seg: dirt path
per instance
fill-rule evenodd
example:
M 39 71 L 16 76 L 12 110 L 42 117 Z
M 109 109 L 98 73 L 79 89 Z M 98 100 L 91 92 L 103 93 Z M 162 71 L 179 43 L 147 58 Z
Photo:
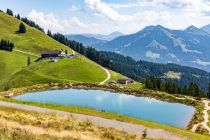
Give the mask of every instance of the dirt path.
M 40 56 L 35 54 L 23 51 L 15 49 L 13 49 L 13 51 L 18 52 L 29 55 L 37 57 L 41 57 Z
M 40 56 L 35 54 L 23 51 L 17 49 L 13 49 L 13 51 L 22 53 L 26 54 L 37 57 L 41 57 Z M 72 49 L 72 54 L 75 55 L 75 51 L 73 50 Z
M 102 69 L 106 72 L 107 76 L 107 78 L 98 85 L 102 85 L 106 82 L 111 78 L 111 74 L 110 74 L 109 70 L 108 70 L 105 68 Z
M 209 135 L 210 133 L 210 129 L 208 125 L 207 124 L 209 120 L 207 119 L 209 118 L 208 111 L 210 110 L 210 106 L 208 105 L 210 102 L 210 101 L 206 100 L 203 100 L 204 105 L 205 103 L 205 108 L 203 112 L 204 116 L 204 121 L 198 124 L 195 124 L 191 130 L 193 132 L 195 132 L 197 128 L 200 124 L 206 129 L 209 131 Z
M 52 113 L 60 115 L 72 115 L 72 117 L 83 120 L 88 120 L 92 121 L 95 125 L 102 127 L 111 128 L 109 127 L 113 128 L 127 132 L 133 134 L 137 134 L 141 135 L 143 130 L 146 128 L 142 125 L 138 125 L 114 120 L 101 118 L 99 117 L 86 115 L 73 113 L 62 111 L 55 110 L 51 109 L 42 108 L 38 107 L 25 105 L 12 103 L 0 101 L 0 106 L 10 107 L 12 108 L 38 112 L 45 113 Z M 159 129 L 147 128 L 148 135 L 150 137 L 154 137 L 163 138 L 167 140 L 175 140 L 173 139 L 180 140 L 189 140 L 189 138 L 176 134 Z

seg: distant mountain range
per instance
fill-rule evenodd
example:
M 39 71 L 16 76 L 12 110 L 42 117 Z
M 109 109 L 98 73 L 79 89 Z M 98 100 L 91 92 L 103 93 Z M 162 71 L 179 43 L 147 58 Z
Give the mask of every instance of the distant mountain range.
M 132 57 L 136 60 L 142 60 L 159 63 L 173 63 L 199 68 L 205 70 L 210 71 L 210 34 L 206 33 L 208 32 L 203 30 L 208 28 L 207 26 L 200 29 L 194 26 L 191 26 L 184 30 L 171 30 L 159 25 L 157 26 L 149 26 L 138 32 L 133 34 L 118 37 L 111 41 L 109 41 L 100 46 L 100 48 L 95 48 L 105 51 L 116 52 L 123 55 Z
M 114 32 L 108 35 L 104 35 L 96 34 L 98 35 L 90 34 L 86 34 L 70 35 L 66 35 L 67 38 L 71 40 L 73 40 L 83 43 L 83 45 L 88 46 L 89 46 L 99 49 L 101 46 L 109 41 L 110 41 L 120 36 L 123 36 L 123 34 L 119 32 Z
M 119 32 L 114 32 L 112 33 L 107 35 L 103 35 L 97 34 L 96 35 L 92 34 L 83 34 L 83 36 L 97 38 L 95 39 L 110 41 L 116 38 L 125 35 Z
M 124 35 L 118 32 L 115 32 L 109 35 L 93 35 L 89 34 L 77 35 L 67 35 L 68 38 L 82 43 L 86 46 L 90 46 L 103 51 L 115 52 L 123 55 L 132 57 L 136 60 L 141 60 L 159 63 L 172 63 L 199 68 L 210 72 L 210 25 L 205 26 L 201 28 L 198 28 L 193 25 L 184 30 L 174 30 L 168 29 L 160 25 L 155 26 L 148 26 L 136 33 L 128 35 Z

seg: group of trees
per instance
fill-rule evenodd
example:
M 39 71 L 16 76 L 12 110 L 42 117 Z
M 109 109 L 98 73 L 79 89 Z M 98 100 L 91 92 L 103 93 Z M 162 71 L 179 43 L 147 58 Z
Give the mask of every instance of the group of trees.
M 0 42 L 0 50 L 13 51 L 14 45 L 13 43 L 7 40 L 3 40 L 3 38 Z
M 7 9 L 6 12 L 8 15 L 13 16 L 13 11 L 11 9 Z
M 26 24 L 39 30 L 42 32 L 44 32 L 44 29 L 42 28 L 33 21 L 28 19 L 26 17 L 18 19 L 20 20 L 26 23 Z M 17 18 L 18 18 L 18 17 L 17 16 Z
M 171 81 L 163 82 L 163 80 L 159 78 L 151 77 L 147 77 L 144 82 L 145 83 L 145 87 L 149 89 L 155 90 L 162 91 L 166 92 L 170 94 L 175 94 L 188 95 L 196 97 L 206 97 L 207 95 L 200 89 L 198 85 L 194 83 L 190 83 L 189 85 L 182 87 L 177 85 Z

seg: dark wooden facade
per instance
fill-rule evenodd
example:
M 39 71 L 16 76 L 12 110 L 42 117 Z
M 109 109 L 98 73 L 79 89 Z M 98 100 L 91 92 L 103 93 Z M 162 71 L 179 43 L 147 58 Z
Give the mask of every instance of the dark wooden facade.
M 59 57 L 59 56 L 61 53 L 61 51 L 53 51 L 49 52 L 42 52 L 41 54 L 41 58 L 48 58 L 55 57 Z

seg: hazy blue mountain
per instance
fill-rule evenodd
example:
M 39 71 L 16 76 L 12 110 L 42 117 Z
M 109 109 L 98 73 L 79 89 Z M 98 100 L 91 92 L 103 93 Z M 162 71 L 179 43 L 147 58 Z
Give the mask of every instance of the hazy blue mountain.
M 66 35 L 67 38 L 71 40 L 74 40 L 81 43 L 86 46 L 97 48 L 98 48 L 102 45 L 108 41 L 104 40 L 97 39 L 93 37 L 87 37 L 83 35 Z
M 210 34 L 210 23 L 209 25 L 203 26 L 204 27 L 200 28 L 209 34 Z
M 134 58 L 136 60 L 143 60 L 152 62 L 165 63 L 174 63 L 199 68 L 210 71 L 210 35 L 204 31 L 194 26 L 191 26 L 184 30 L 171 30 L 159 25 L 157 26 L 149 26 L 138 32 L 134 34 L 122 36 L 119 37 L 102 45 L 101 50 L 115 52 Z
M 83 34 L 79 35 L 81 34 L 75 35 L 66 35 L 66 36 L 68 39 L 77 41 L 83 43 L 83 45 L 93 47 L 98 49 L 107 42 L 112 40 L 118 37 L 123 35 L 122 33 L 118 32 L 114 32 L 108 35 L 104 35 L 96 34 L 98 35 L 90 34 Z
M 114 32 L 108 35 L 104 35 L 96 34 L 97 35 L 93 34 L 83 34 L 83 36 L 96 38 L 97 39 L 103 40 L 110 41 L 120 36 L 123 36 L 123 34 L 119 32 Z

